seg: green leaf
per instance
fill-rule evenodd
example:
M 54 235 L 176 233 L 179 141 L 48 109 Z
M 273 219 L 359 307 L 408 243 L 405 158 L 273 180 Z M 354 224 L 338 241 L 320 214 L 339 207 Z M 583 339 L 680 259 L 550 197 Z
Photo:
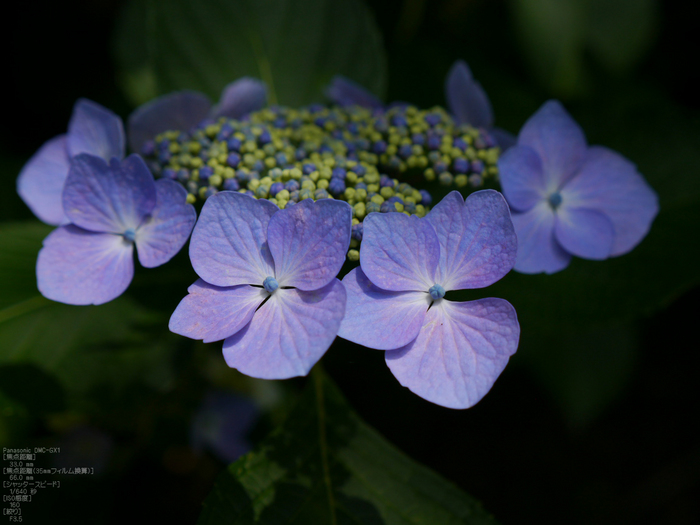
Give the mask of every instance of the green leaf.
M 350 408 L 334 385 L 318 370 L 314 370 L 300 401 L 283 426 L 275 431 L 253 451 L 228 467 L 218 478 L 212 491 L 205 501 L 198 525 L 265 523 L 336 525 L 349 524 L 378 525 L 441 524 L 496 524 L 495 520 L 471 497 L 430 470 L 416 463 L 396 449 L 362 421 Z
M 155 93 L 160 94 L 187 88 L 202 91 L 217 101 L 225 85 L 243 76 L 263 79 L 268 85 L 268 103 L 296 106 L 323 101 L 323 89 L 333 75 L 340 74 L 350 77 L 378 95 L 383 95 L 386 81 L 386 62 L 380 34 L 369 11 L 360 0 L 150 0 L 145 6 L 138 0 L 133 0 L 127 7 L 116 35 L 115 49 L 122 71 L 121 77 L 127 93 L 137 105 L 146 101 Z

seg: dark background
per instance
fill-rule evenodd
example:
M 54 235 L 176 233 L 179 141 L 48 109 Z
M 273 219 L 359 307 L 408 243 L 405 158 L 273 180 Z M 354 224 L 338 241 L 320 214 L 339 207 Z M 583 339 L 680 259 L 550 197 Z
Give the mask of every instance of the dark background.
M 517 354 L 486 398 L 469 411 L 454 411 L 433 406 L 400 387 L 384 364 L 382 354 L 337 342 L 324 359 L 324 365 L 361 417 L 412 458 L 432 468 L 483 502 L 501 523 L 689 524 L 700 523 L 700 441 L 698 434 L 700 352 L 697 337 L 698 286 L 673 291 L 664 306 L 628 322 L 635 342 L 619 387 L 584 416 L 577 413 L 527 359 Z M 443 80 L 454 59 L 466 59 L 492 99 L 497 124 L 513 132 L 548 98 L 559 97 L 583 125 L 592 144 L 604 139 L 605 118 L 614 119 L 615 104 L 627 95 L 643 98 L 650 108 L 673 107 L 681 125 L 694 131 L 698 150 L 699 99 L 697 17 L 685 1 L 660 1 L 648 45 L 637 62 L 620 72 L 604 69 L 584 50 L 587 80 L 580 90 L 557 89 L 528 67 L 508 4 L 502 0 L 370 1 L 388 51 L 389 87 L 386 100 L 407 100 L 420 106 L 444 105 Z M 195 523 L 201 502 L 223 465 L 210 455 L 196 456 L 187 446 L 187 422 L 207 386 L 192 366 L 221 354 L 217 344 L 194 350 L 184 342 L 173 355 L 174 386 L 164 392 L 144 389 L 98 399 L 104 409 L 79 419 L 111 436 L 113 450 L 104 473 L 45 495 L 23 508 L 26 523 L 179 523 Z M 4 104 L 0 132 L 0 158 L 5 191 L 0 192 L 0 221 L 32 220 L 33 216 L 14 192 L 14 181 L 23 163 L 48 139 L 64 131 L 75 99 L 87 96 L 125 117 L 133 109 L 116 84 L 110 40 L 122 1 L 70 1 L 20 3 L 5 13 L 2 35 Z M 30 414 L 14 435 L 17 445 L 57 440 L 73 415 Z M 275 413 L 264 416 L 251 433 L 253 443 L 277 422 Z M 288 391 L 303 387 L 304 379 L 284 382 Z M 589 114 L 589 107 L 610 108 L 610 113 Z M 639 151 L 652 148 L 656 137 L 650 136 L 648 144 L 638 144 Z M 633 147 L 620 152 L 636 161 Z M 150 290 L 139 298 L 148 304 Z

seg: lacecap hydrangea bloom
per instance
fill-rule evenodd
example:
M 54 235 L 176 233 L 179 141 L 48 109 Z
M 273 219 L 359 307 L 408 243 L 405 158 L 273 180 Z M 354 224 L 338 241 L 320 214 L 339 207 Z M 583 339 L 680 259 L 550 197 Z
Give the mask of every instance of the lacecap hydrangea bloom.
M 70 224 L 60 226 L 45 239 L 37 261 L 37 281 L 40 292 L 47 298 L 64 303 L 79 305 L 105 303 L 121 295 L 131 282 L 134 273 L 133 250 L 136 245 L 139 260 L 143 266 L 151 268 L 164 264 L 180 250 L 188 238 L 196 219 L 194 207 L 186 202 L 186 192 L 180 185 L 168 180 L 155 180 L 142 159 L 134 154 L 121 161 L 114 156 L 108 164 L 100 157 L 82 153 L 72 159 L 62 193 L 62 208 Z
M 515 269 L 524 273 L 554 273 L 567 267 L 573 256 L 596 260 L 622 255 L 633 249 L 647 234 L 659 208 L 657 195 L 638 172 L 634 164 L 616 152 L 601 146 L 588 146 L 583 132 L 558 101 L 547 101 L 525 124 L 519 134 L 517 144 L 506 152 L 498 161 L 502 191 L 510 206 L 519 246 Z
M 86 99 L 80 99 L 75 104 L 68 126 L 68 132 L 51 139 L 40 148 L 24 166 L 17 180 L 17 190 L 19 195 L 36 216 L 45 223 L 55 226 L 69 222 L 63 211 L 62 200 L 62 192 L 69 171 L 71 158 L 83 153 L 91 154 L 109 162 L 112 158 L 123 159 L 125 154 L 125 139 L 122 121 L 116 114 L 96 103 Z
M 193 267 L 200 279 L 194 283 L 171 317 L 169 326 L 172 332 L 206 342 L 224 340 L 223 353 L 228 365 L 249 376 L 266 379 L 280 379 L 306 375 L 330 346 L 336 335 L 345 310 L 346 290 L 336 277 L 342 266 L 350 242 L 352 209 L 346 202 L 327 199 L 316 201 L 307 199 L 281 210 L 269 201 L 237 192 L 223 191 L 208 198 L 204 205 L 190 242 L 190 256 Z
M 454 303 L 444 298 L 447 291 L 486 287 L 503 277 L 514 265 L 517 243 L 508 207 L 503 197 L 495 190 L 482 190 L 471 194 L 465 201 L 459 192 L 452 191 L 422 219 L 398 213 L 371 214 L 364 220 L 364 235 L 359 268 L 352 270 L 343 280 L 347 294 L 346 311 L 338 335 L 361 345 L 385 351 L 387 365 L 401 384 L 428 401 L 450 408 L 468 408 L 478 402 L 489 390 L 517 348 L 520 331 L 515 310 L 506 300 L 491 298 Z

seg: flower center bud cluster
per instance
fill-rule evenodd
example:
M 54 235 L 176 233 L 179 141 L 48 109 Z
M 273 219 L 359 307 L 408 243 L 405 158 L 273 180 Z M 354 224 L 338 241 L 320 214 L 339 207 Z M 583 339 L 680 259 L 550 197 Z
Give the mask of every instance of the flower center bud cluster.
M 155 176 L 179 181 L 188 191 L 188 202 L 203 200 L 222 190 L 238 191 L 271 201 L 281 209 L 308 198 L 315 200 L 330 198 L 347 201 L 353 208 L 353 239 L 347 257 L 358 261 L 364 216 L 372 212 L 400 212 L 421 217 L 427 213 L 432 200 L 429 193 L 399 181 L 422 175 L 429 181 L 437 180 L 446 185 L 481 187 L 486 179 L 497 176 L 496 164 L 500 150 L 486 133 L 468 125 L 457 126 L 446 112 L 439 108 L 420 110 L 411 106 L 394 107 L 382 112 L 354 106 L 342 108 L 313 105 L 298 110 L 281 107 L 268 108 L 251 114 L 244 120 L 221 119 L 205 121 L 190 131 L 167 131 L 146 144 L 142 152 Z

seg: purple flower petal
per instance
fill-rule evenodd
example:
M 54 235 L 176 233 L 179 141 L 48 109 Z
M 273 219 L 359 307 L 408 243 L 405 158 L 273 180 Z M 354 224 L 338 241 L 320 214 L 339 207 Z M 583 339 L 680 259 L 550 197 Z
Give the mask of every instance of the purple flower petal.
M 594 146 L 589 149 L 584 163 L 576 177 L 562 190 L 562 198 L 576 206 L 599 210 L 609 217 L 613 224 L 615 232 L 615 236 L 610 256 L 617 256 L 629 252 L 645 237 L 659 209 L 657 195 L 637 171 L 635 165 L 622 156 L 607 148 L 599 146 Z
M 267 200 L 257 200 L 250 196 L 236 192 L 223 191 L 218 193 L 206 200 L 199 218 L 192 234 L 190 245 L 190 257 L 194 269 L 199 276 L 209 283 L 219 286 L 233 286 L 243 284 L 261 285 L 266 277 L 274 275 L 274 263 L 267 244 L 268 223 L 278 208 Z
M 60 135 L 48 141 L 36 152 L 24 166 L 17 180 L 17 191 L 24 202 L 39 219 L 48 224 L 57 225 L 68 222 L 63 211 L 62 196 L 63 188 L 69 169 L 69 159 L 66 147 L 66 135 Z
M 409 217 L 401 213 L 370 213 L 364 220 L 362 248 L 360 255 L 360 262 L 363 271 L 373 284 L 383 289 L 391 291 L 427 291 L 435 284 L 436 272 L 440 254 L 440 247 L 436 233 L 428 221 L 421 220 L 415 215 Z
M 45 240 L 37 261 L 37 278 L 39 291 L 47 298 L 69 304 L 81 305 L 106 303 L 122 294 L 131 282 L 134 273 L 133 252 L 133 245 L 120 236 L 107 233 L 94 233 L 72 225 L 56 228 Z
M 224 339 L 235 334 L 249 323 L 259 305 L 264 301 L 268 294 L 263 288 L 258 288 L 245 285 L 224 288 L 208 284 L 204 280 L 200 279 L 188 288 L 188 295 L 181 301 L 171 317 L 169 323 L 169 329 L 173 332 L 194 339 L 200 339 L 207 343 Z
M 108 161 L 115 157 L 121 160 L 125 154 L 125 139 L 123 125 L 121 119 L 111 111 L 96 103 L 86 99 L 79 99 L 75 104 L 68 128 L 67 145 L 68 152 L 71 157 L 84 153 L 94 155 Z
M 518 240 L 518 251 L 514 269 L 522 273 L 536 273 L 545 272 L 550 274 L 564 269 L 570 263 L 571 255 L 562 249 L 555 239 L 554 233 L 555 215 L 553 211 L 546 201 L 543 201 L 525 213 L 513 213 L 511 216 Z
M 156 190 L 156 205 L 152 212 L 142 223 L 136 232 L 135 241 L 140 263 L 145 267 L 152 268 L 163 264 L 168 261 L 179 252 L 189 237 L 196 220 L 196 213 L 194 207 L 186 202 L 187 192 L 182 186 L 170 180 L 160 179 L 155 182 Z
M 530 146 L 516 145 L 503 154 L 498 161 L 499 176 L 503 193 L 512 209 L 516 211 L 526 211 L 542 200 L 547 198 L 548 182 L 545 177 L 541 160 L 537 153 Z
M 266 87 L 264 83 L 258 80 L 246 77 L 229 84 L 224 89 L 221 96 L 219 104 L 212 110 L 212 118 L 224 117 L 234 119 L 238 119 L 254 111 L 261 109 L 265 106 L 267 96 Z
M 259 308 L 248 325 L 233 336 L 225 340 L 223 350 L 225 359 L 228 365 L 249 376 L 264 379 L 282 379 L 306 375 L 327 350 L 335 338 L 345 309 L 346 296 L 344 286 L 335 279 L 322 289 L 309 292 L 293 289 L 277 289 L 266 303 Z
M 584 159 L 587 147 L 585 136 L 581 128 L 570 116 L 558 101 L 550 100 L 544 104 L 534 115 L 529 118 L 519 133 L 518 144 L 529 146 L 535 150 L 540 157 L 547 182 L 548 192 L 556 191 L 560 189 L 576 174 Z
M 430 211 L 426 218 L 436 232 L 440 246 L 440 257 L 435 280 L 447 290 L 480 288 L 488 286 L 499 280 L 511 270 L 515 261 L 517 250 L 517 241 L 508 206 L 502 195 L 495 190 L 483 190 L 471 194 L 465 202 L 458 191 L 451 192 Z
M 156 203 L 156 189 L 152 175 L 139 155 L 132 155 L 121 162 L 113 158 L 108 165 L 102 158 L 86 154 L 82 154 L 73 159 L 63 191 L 63 205 L 65 213 L 72 223 L 90 231 L 115 233 L 122 234 L 128 229 L 136 230 L 141 223 L 145 215 L 151 213 Z
M 316 202 L 306 199 L 296 205 L 278 212 L 270 220 L 268 231 L 268 240 L 269 248 L 274 260 L 275 275 L 280 286 L 290 286 L 309 291 L 321 288 L 335 278 L 343 265 L 350 241 L 352 224 L 352 208 L 345 202 L 333 200 L 320 200 Z
M 326 90 L 327 97 L 336 104 L 340 106 L 349 106 L 356 105 L 372 109 L 381 109 L 385 106 L 377 97 L 361 86 L 353 81 L 343 76 L 335 75 Z
M 385 354 L 387 365 L 401 384 L 428 401 L 450 408 L 469 408 L 478 402 L 489 390 L 506 365 L 510 356 L 514 354 L 518 344 L 520 329 L 514 308 L 505 300 L 492 298 L 460 303 L 443 300 L 435 303 L 427 313 L 424 324 L 416 340 L 405 347 Z
M 211 102 L 204 94 L 194 91 L 180 91 L 159 97 L 137 108 L 128 118 L 128 137 L 131 150 L 138 153 L 146 142 L 155 138 L 158 134 L 170 130 L 188 131 L 197 125 L 208 116 L 211 109 Z
M 474 80 L 470 69 L 464 61 L 458 60 L 452 66 L 447 76 L 445 86 L 448 107 L 459 124 L 469 124 L 476 127 L 491 128 L 493 124 L 493 114 L 490 102 L 480 83 Z
M 612 223 L 606 215 L 600 212 L 583 208 L 574 208 L 563 204 L 557 211 L 554 231 L 556 239 L 563 248 L 574 255 L 588 259 L 601 260 L 609 258 L 614 239 L 614 228 Z
M 376 287 L 369 281 L 360 268 L 355 268 L 345 276 L 342 282 L 346 289 L 347 299 L 345 314 L 338 333 L 340 337 L 367 347 L 380 350 L 391 350 L 404 346 L 416 338 L 423 324 L 424 318 L 432 299 L 427 292 L 387 292 Z

